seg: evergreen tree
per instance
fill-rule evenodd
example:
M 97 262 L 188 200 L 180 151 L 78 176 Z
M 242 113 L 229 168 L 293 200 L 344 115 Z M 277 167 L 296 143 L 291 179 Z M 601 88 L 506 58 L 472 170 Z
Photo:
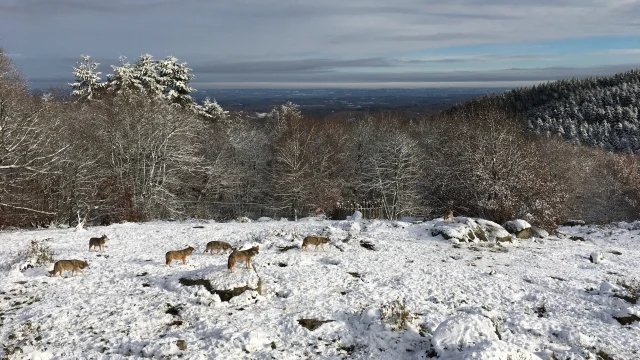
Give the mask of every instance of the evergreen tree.
M 134 63 L 134 76 L 140 84 L 143 89 L 148 92 L 151 97 L 158 98 L 164 95 L 165 87 L 162 83 L 159 71 L 159 65 L 158 61 L 154 60 L 152 55 L 148 54 L 144 54 Z
M 159 62 L 157 65 L 159 79 L 159 83 L 164 87 L 164 96 L 170 103 L 179 105 L 185 108 L 193 108 L 195 104 L 193 99 L 190 94 L 196 91 L 195 89 L 188 86 L 188 84 L 194 77 L 191 73 L 192 70 L 186 66 L 186 62 L 179 63 L 177 57 L 169 56 Z
M 128 91 L 141 91 L 142 89 L 141 84 L 137 80 L 134 74 L 134 69 L 130 63 L 126 62 L 126 57 L 122 56 L 119 58 L 120 66 L 111 65 L 114 73 L 108 75 L 107 89 L 117 94 L 122 94 Z
M 79 101 L 93 100 L 95 93 L 105 85 L 99 81 L 102 79 L 100 78 L 101 72 L 97 71 L 99 64 L 91 60 L 89 55 L 81 55 L 82 61 L 78 62 L 78 66 L 74 68 L 73 74 L 77 81 L 69 84 L 73 90 L 72 95 L 77 97 Z
M 489 96 L 469 102 L 475 106 L 483 106 L 483 104 L 496 103 L 509 110 L 523 115 L 527 127 L 534 133 L 560 135 L 569 140 L 579 139 L 582 143 L 603 147 L 608 150 L 640 152 L 637 138 L 640 134 L 638 127 L 638 109 L 640 105 L 640 71 L 634 70 L 610 76 L 565 80 L 540 84 L 529 88 L 517 88 L 497 96 Z M 623 124 L 621 129 L 615 125 Z M 459 110 L 455 107 L 451 112 Z M 459 107 L 471 106 L 467 104 Z
M 211 119 L 215 121 L 219 120 L 223 120 L 227 118 L 228 111 L 224 111 L 222 107 L 219 105 L 215 99 L 212 101 L 207 97 L 204 101 L 201 108 L 203 116 L 207 118 Z

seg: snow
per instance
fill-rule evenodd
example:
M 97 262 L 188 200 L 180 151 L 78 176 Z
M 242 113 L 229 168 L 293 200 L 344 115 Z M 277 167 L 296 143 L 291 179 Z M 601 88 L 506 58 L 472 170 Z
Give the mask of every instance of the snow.
M 432 338 L 432 343 L 435 350 L 439 353 L 446 351 L 462 351 L 468 348 L 485 341 L 494 341 L 499 339 L 495 331 L 495 327 L 490 319 L 481 315 L 473 314 L 465 314 L 452 317 L 442 322 L 435 331 Z
M 54 356 L 52 353 L 48 352 L 42 352 L 37 350 L 30 346 L 26 346 L 21 350 L 23 350 L 22 355 L 22 359 L 37 360 L 48 360 L 53 358 Z
M 350 216 L 347 216 L 347 220 L 357 221 L 363 219 L 363 213 L 357 210 Z
M 119 224 L 106 227 L 89 227 L 79 233 L 74 228 L 0 231 L 0 344 L 0 359 L 16 347 L 22 348 L 21 358 L 46 359 L 94 359 L 157 358 L 285 359 L 318 358 L 424 359 L 435 354 L 441 359 L 552 359 L 595 359 L 596 351 L 603 351 L 616 359 L 636 359 L 640 348 L 640 323 L 623 326 L 613 317 L 640 313 L 640 305 L 627 302 L 620 295 L 629 295 L 620 283 L 640 280 L 640 231 L 632 225 L 560 227 L 561 239 L 553 235 L 539 242 L 515 240 L 506 247 L 495 243 L 453 244 L 430 232 L 443 221 L 434 220 L 417 223 L 378 220 L 336 221 L 325 220 L 275 221 L 264 220 L 252 222 L 181 221 Z M 53 250 L 55 259 L 85 259 L 91 265 L 84 276 L 49 277 L 52 266 L 23 269 L 31 261 L 18 255 L 34 240 L 46 242 Z M 256 271 L 238 263 L 233 274 L 227 271 L 227 255 L 202 254 L 206 242 L 216 239 L 239 247 L 261 246 L 253 261 Z M 327 233 L 333 243 L 320 250 L 281 249 L 293 245 L 299 247 L 306 235 Z M 247 290 L 227 302 L 201 285 L 184 286 L 180 279 L 206 280 L 215 291 L 247 286 Z M 164 262 L 165 252 L 192 246 L 198 250 L 188 257 L 186 265 L 177 260 L 170 269 Z M 399 328 L 396 317 L 384 314 L 398 300 L 411 315 L 405 328 Z M 107 234 L 106 253 L 88 252 L 88 239 Z M 302 319 L 332 320 L 311 331 L 297 323 Z M 587 254 L 604 254 L 607 260 L 593 265 Z M 483 228 L 501 226 L 481 219 L 471 219 Z M 361 240 L 374 244 L 375 252 L 360 246 Z M 176 340 L 184 340 L 189 345 L 184 351 L 177 348 Z M 571 241 L 568 236 L 581 236 L 589 241 Z M 263 293 L 255 291 L 260 276 Z M 453 226 L 471 224 L 462 219 Z
M 530 352 L 513 345 L 500 340 L 499 330 L 491 319 L 485 316 L 477 314 L 464 314 L 452 317 L 442 322 L 435 331 L 432 338 L 432 344 L 436 352 L 439 354 L 441 359 L 507 359 L 511 358 L 518 359 L 541 359 Z
M 549 237 L 549 233 L 545 230 L 541 228 L 533 226 L 531 227 L 532 231 L 532 236 L 538 238 L 545 238 Z

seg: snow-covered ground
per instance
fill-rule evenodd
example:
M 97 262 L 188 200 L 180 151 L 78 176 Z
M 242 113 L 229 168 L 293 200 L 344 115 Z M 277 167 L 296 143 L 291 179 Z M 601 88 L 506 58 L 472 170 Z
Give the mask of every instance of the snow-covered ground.
M 55 359 L 181 358 L 188 359 L 336 359 L 340 358 L 413 359 L 436 357 L 440 359 L 595 359 L 597 351 L 617 359 L 640 359 L 640 322 L 622 326 L 614 317 L 640 315 L 640 305 L 631 304 L 632 294 L 618 283 L 640 281 L 640 226 L 629 224 L 601 227 L 576 226 L 559 228 L 566 236 L 517 241 L 500 245 L 491 243 L 459 244 L 430 235 L 436 220 L 417 224 L 386 221 L 331 221 L 306 218 L 296 222 L 274 221 L 218 223 L 211 221 L 128 223 L 77 231 L 70 229 L 0 231 L 0 344 L 0 357 Z M 55 251 L 55 259 L 84 259 L 91 265 L 84 276 L 49 277 L 53 265 L 21 271 L 25 259 L 17 253 L 29 247 L 32 240 L 43 241 Z M 210 240 L 226 241 L 235 246 L 260 245 L 260 253 L 254 258 L 257 274 L 238 263 L 234 273 L 227 272 L 227 255 L 201 254 Z M 225 302 L 202 286 L 182 286 L 180 279 L 205 279 L 214 291 L 246 286 L 257 289 L 258 275 L 262 278 L 262 295 L 251 289 Z M 325 246 L 326 251 L 298 249 L 304 236 L 326 232 L 337 246 Z M 172 268 L 165 266 L 165 252 L 195 246 L 196 252 L 184 264 L 175 261 Z M 109 236 L 105 253 L 88 252 L 89 237 Z M 300 324 L 299 319 L 331 320 L 311 331 Z M 604 258 L 595 265 L 589 258 L 593 252 Z M 187 350 L 179 350 L 176 340 L 186 340 Z M 361 240 L 372 244 L 375 250 L 361 246 Z M 403 310 L 407 326 L 401 327 Z M 299 246 L 283 252 L 280 247 Z

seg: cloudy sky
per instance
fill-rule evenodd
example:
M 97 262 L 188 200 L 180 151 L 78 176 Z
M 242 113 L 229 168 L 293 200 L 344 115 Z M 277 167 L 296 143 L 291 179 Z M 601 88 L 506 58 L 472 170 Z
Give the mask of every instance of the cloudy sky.
M 73 81 L 71 71 L 82 53 L 98 60 L 104 77 L 122 54 L 131 61 L 148 52 L 158 59 L 173 54 L 195 71 L 195 88 L 318 87 L 357 87 L 500 86 L 521 85 L 567 77 L 608 74 L 640 67 L 640 0 L 337 0 L 127 0 L 0 0 L 0 44 L 36 88 Z

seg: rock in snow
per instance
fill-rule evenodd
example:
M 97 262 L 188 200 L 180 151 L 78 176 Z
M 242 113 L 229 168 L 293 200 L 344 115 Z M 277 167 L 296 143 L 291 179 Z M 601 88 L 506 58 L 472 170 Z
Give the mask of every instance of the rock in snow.
M 508 221 L 502 226 L 511 233 L 515 234 L 529 228 L 531 228 L 531 226 L 527 221 L 519 219 Z
M 604 259 L 603 255 L 602 254 L 597 252 L 593 252 L 590 256 L 590 259 L 592 263 L 597 264 L 603 261 Z

